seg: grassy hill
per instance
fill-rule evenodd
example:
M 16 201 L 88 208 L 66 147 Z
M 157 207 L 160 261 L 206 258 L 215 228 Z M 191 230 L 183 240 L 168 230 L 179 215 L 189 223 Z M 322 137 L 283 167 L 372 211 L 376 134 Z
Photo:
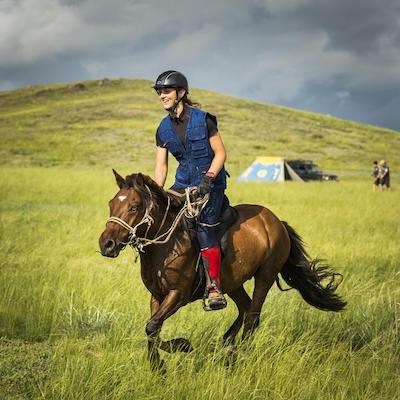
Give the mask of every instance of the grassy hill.
M 196 350 L 189 354 L 162 354 L 168 373 L 162 377 L 151 373 L 146 357 L 145 325 L 149 317 L 149 294 L 141 281 L 140 268 L 129 247 L 112 261 L 98 254 L 98 239 L 108 216 L 107 201 L 118 191 L 110 167 L 116 167 L 122 175 L 138 171 L 153 174 L 155 131 L 159 120 L 165 115 L 147 81 L 112 80 L 100 85 L 99 81 L 35 87 L 0 93 L 0 301 L 0 399 L 65 399 L 78 400 L 184 399 L 259 400 L 263 399 L 324 400 L 390 400 L 400 398 L 399 305 L 399 215 L 400 193 L 395 175 L 394 191 L 376 192 L 371 191 L 371 166 L 374 159 L 386 158 L 394 173 L 399 168 L 400 134 L 389 130 L 230 97 L 207 91 L 193 90 L 193 99 L 218 116 L 221 133 L 228 149 L 228 168 L 231 173 L 228 194 L 232 204 L 255 203 L 265 205 L 293 226 L 304 239 L 311 256 L 327 260 L 345 278 L 337 291 L 349 303 L 343 313 L 327 313 L 308 306 L 296 291 L 281 293 L 275 286 L 271 289 L 261 314 L 261 323 L 252 341 L 238 347 L 237 367 L 226 369 L 224 362 L 226 354 L 221 345 L 221 337 L 237 316 L 236 308 L 229 298 L 226 310 L 206 314 L 198 301 L 188 305 L 164 322 L 162 338 L 188 337 Z M 340 174 L 340 183 L 276 184 L 239 183 L 236 178 L 257 155 L 280 155 L 296 158 L 312 158 L 324 168 Z M 254 282 L 248 281 L 245 286 L 250 295 Z
M 155 141 L 155 131 L 161 118 L 165 115 L 152 89 L 150 80 L 118 80 L 89 81 L 78 84 L 45 85 L 0 93 L 0 132 L 1 156 L 0 161 L 3 165 L 89 167 L 97 166 L 101 168 L 122 167 L 128 173 L 140 165 L 144 172 L 152 172 Z M 210 91 L 193 89 L 191 93 L 192 98 L 201 102 L 202 108 L 218 115 L 219 128 L 228 149 L 228 170 L 235 176 L 245 169 L 257 155 L 282 155 L 288 158 L 300 158 L 313 159 L 325 169 L 340 172 L 341 176 L 370 175 L 372 160 L 385 158 L 394 171 L 400 167 L 397 156 L 400 152 L 400 136 L 391 130 L 342 120 L 324 115 L 294 110 L 223 95 Z

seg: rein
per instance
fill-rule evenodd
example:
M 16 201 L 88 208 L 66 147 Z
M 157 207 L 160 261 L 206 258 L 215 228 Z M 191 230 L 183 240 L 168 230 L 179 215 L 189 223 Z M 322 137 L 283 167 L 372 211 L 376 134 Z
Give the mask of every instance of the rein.
M 153 217 L 150 214 L 153 207 L 153 201 L 151 201 L 150 207 L 147 207 L 144 215 L 140 222 L 133 227 L 120 218 L 112 216 L 107 219 L 106 223 L 113 222 L 121 226 L 130 232 L 128 240 L 124 245 L 130 245 L 137 250 L 144 253 L 143 247 L 153 244 L 164 244 L 168 242 L 183 216 L 190 218 L 194 218 L 199 215 L 209 200 L 209 194 L 205 195 L 202 199 L 194 201 L 190 200 L 190 196 L 196 189 L 194 188 L 186 188 L 184 195 L 177 194 L 182 197 L 186 197 L 185 203 L 178 213 L 170 227 L 167 231 L 157 236 L 164 225 L 170 208 L 171 200 L 168 195 L 168 203 L 161 223 L 153 239 L 147 238 L 148 233 L 154 221 Z M 144 237 L 137 236 L 136 232 L 139 226 L 144 224 L 147 224 L 147 228 Z M 146 184 L 146 187 L 152 200 L 151 191 Z

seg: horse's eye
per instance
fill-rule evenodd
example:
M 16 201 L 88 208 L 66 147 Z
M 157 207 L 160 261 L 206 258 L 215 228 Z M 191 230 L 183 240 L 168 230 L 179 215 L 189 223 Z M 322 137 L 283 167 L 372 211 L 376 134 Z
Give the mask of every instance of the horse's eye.
M 136 212 L 138 208 L 136 205 L 134 205 L 129 208 L 129 212 Z

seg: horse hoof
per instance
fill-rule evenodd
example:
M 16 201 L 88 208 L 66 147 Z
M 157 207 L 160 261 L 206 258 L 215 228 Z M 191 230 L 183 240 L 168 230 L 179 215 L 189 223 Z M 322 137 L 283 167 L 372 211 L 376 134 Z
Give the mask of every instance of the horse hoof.
M 176 351 L 185 352 L 185 353 L 192 352 L 193 350 L 193 348 L 189 340 L 184 338 L 179 338 L 175 339 L 172 339 L 171 342 L 173 342 L 173 346 L 175 347 Z
M 152 372 L 158 373 L 158 374 L 163 376 L 166 375 L 167 371 L 165 364 L 165 362 L 161 359 L 159 359 L 159 360 L 151 362 L 151 368 Z
M 228 368 L 233 367 L 236 363 L 238 355 L 237 348 L 236 346 L 232 345 L 225 347 L 225 366 Z
M 183 352 L 187 353 L 193 351 L 193 348 L 189 340 L 184 338 L 176 338 L 171 340 L 162 342 L 160 345 L 160 348 L 165 351 L 170 353 L 175 352 Z

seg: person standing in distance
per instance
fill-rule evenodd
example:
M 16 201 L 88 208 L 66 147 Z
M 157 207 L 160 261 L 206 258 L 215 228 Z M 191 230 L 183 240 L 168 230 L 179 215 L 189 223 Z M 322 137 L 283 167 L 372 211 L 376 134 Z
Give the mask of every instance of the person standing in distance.
M 199 216 L 196 227 L 197 238 L 200 246 L 202 261 L 209 274 L 211 285 L 208 289 L 208 305 L 211 310 L 225 309 L 227 303 L 221 290 L 220 281 L 221 252 L 216 237 L 216 224 L 220 216 L 226 187 L 226 174 L 224 166 L 226 155 L 225 148 L 218 130 L 216 117 L 202 110 L 188 98 L 189 86 L 186 77 L 178 71 L 168 70 L 158 76 L 153 87 L 158 94 L 160 102 L 168 114 L 161 122 L 157 130 L 156 137 L 157 150 L 156 155 L 155 180 L 159 186 L 164 187 L 168 172 L 168 153 L 172 154 L 178 162 L 174 183 L 171 189 L 179 191 L 188 187 L 197 187 L 198 194 L 202 196 L 209 193 L 209 200 Z
M 390 178 L 390 174 L 389 167 L 384 159 L 379 162 L 380 171 L 379 178 L 379 184 L 380 190 L 384 190 L 385 185 L 387 190 L 391 190 Z
M 373 166 L 373 171 L 372 175 L 374 179 L 373 184 L 373 191 L 377 191 L 376 190 L 379 186 L 380 180 L 379 176 L 380 170 L 378 165 L 378 161 L 374 161 L 373 163 L 374 167 Z

